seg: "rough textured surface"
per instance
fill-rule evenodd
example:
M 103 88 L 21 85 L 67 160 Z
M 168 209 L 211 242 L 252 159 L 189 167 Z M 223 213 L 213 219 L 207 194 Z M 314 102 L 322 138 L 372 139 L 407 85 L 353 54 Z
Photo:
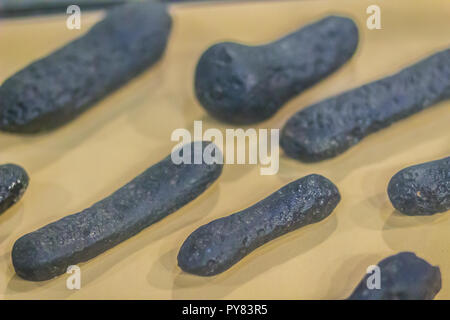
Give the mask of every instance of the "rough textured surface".
M 349 91 L 306 108 L 297 113 L 289 119 L 282 131 L 280 144 L 288 156 L 307 162 L 323 160 L 340 154 L 370 134 L 388 126 L 397 121 L 420 111 L 450 97 L 450 48 L 431 56 L 393 75 Z
M 178 3 L 195 2 L 213 2 L 217 1 L 224 2 L 230 2 L 251 1 L 265 1 L 263 0 L 160 0 L 158 1 L 167 2 Z
M 450 210 L 450 157 L 417 165 L 403 169 L 393 176 L 388 185 L 388 195 L 394 207 L 399 211 L 408 215 L 429 215 Z
M 178 254 L 178 264 L 182 270 L 194 274 L 204 276 L 211 276 L 225 271 L 255 249 L 260 246 L 282 235 L 306 225 L 318 222 L 330 215 L 340 200 L 340 193 L 334 184 L 323 176 L 313 174 L 302 178 L 287 185 L 263 200 L 244 210 L 226 217 L 215 220 L 197 229 L 185 240 Z
M 13 164 L 5 164 L 0 166 L 0 214 L 16 203 L 21 198 L 28 186 L 29 182 L 29 178 L 25 170 L 21 167 L 17 165 Z
M 170 214 L 194 199 L 207 189 L 219 176 L 222 170 L 222 164 L 174 164 L 169 156 L 145 171 L 140 175 L 108 197 L 81 212 L 67 216 L 38 230 L 23 236 L 15 242 L 12 252 L 12 260 L 16 273 L 21 277 L 27 280 L 38 281 L 47 280 L 66 272 L 67 267 L 90 259 L 123 241 L 133 236 L 142 230 Z M 210 143 L 204 143 L 202 151 Z
M 78 5 L 82 11 L 89 9 L 95 9 L 107 7 L 131 1 L 139 1 L 137 0 L 0 0 L 0 17 L 10 17 L 23 16 L 47 13 L 55 13 L 66 14 L 67 7 L 71 5 Z
M 221 43 L 214 45 L 203 54 L 198 63 L 195 76 L 195 91 L 198 99 L 205 109 L 213 116 L 224 121 L 237 124 L 246 124 L 255 123 L 269 118 L 285 103 L 291 98 L 325 77 L 337 69 L 351 57 L 356 49 L 358 41 L 358 31 L 354 22 L 347 18 L 331 16 L 307 26 L 283 38 L 272 43 L 260 46 L 247 46 L 230 42 Z
M 171 27 L 171 19 L 166 10 L 166 5 L 158 3 L 149 2 L 123 5 L 110 10 L 106 18 L 98 23 L 85 35 L 44 58 L 33 63 L 6 80 L 0 88 L 0 130 L 21 133 L 33 133 L 53 129 L 71 120 L 105 96 L 157 61 L 164 51 Z
M 441 275 L 439 267 L 432 266 L 426 261 L 418 257 L 413 252 L 402 252 L 389 257 L 379 262 L 381 280 L 380 285 L 380 289 L 368 289 L 367 284 L 367 280 L 373 274 L 367 274 L 362 280 L 348 299 L 353 300 L 431 300 L 441 290 Z

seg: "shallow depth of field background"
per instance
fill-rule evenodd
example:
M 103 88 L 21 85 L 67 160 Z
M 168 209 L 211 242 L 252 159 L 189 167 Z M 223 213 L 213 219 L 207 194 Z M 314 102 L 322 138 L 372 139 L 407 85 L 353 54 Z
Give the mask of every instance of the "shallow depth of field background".
M 31 176 L 30 185 L 21 202 L 0 216 L 0 299 L 30 298 L 115 299 L 341 299 L 347 297 L 363 276 L 368 266 L 400 251 L 410 250 L 441 268 L 443 285 L 437 299 L 450 299 L 450 212 L 427 217 L 407 217 L 395 211 L 388 200 L 386 189 L 389 179 L 403 167 L 450 155 L 450 100 L 373 135 L 335 159 L 314 164 L 304 164 L 280 155 L 280 171 L 276 176 L 261 176 L 257 165 L 226 165 L 220 179 L 205 193 L 185 207 L 127 241 L 86 263 L 79 264 L 82 272 L 81 290 L 66 290 L 67 275 L 41 283 L 26 282 L 15 275 L 10 256 L 13 242 L 22 235 L 69 214 L 77 212 L 100 200 L 170 153 L 175 143 L 169 140 L 175 128 L 193 129 L 193 120 L 203 120 L 203 128 L 230 128 L 207 116 L 196 100 L 193 91 L 193 74 L 198 57 L 210 45 L 221 40 L 234 40 L 251 44 L 268 42 L 328 14 L 350 15 L 357 23 L 360 31 L 360 46 L 352 60 L 331 76 L 291 101 L 269 121 L 260 124 L 255 128 L 280 128 L 291 114 L 317 101 L 392 73 L 434 52 L 450 46 L 450 2 L 446 0 L 425 1 L 421 0 L 372 1 L 354 0 L 316 0 L 177 5 L 171 8 L 174 24 L 167 51 L 159 63 L 63 128 L 44 135 L 24 137 L 0 133 L 0 163 L 12 162 L 22 165 Z M 320 223 L 292 232 L 256 250 L 227 272 L 212 278 L 203 278 L 186 274 L 177 267 L 176 256 L 184 239 L 199 226 L 252 205 L 287 183 L 310 173 L 324 174 L 340 188 L 342 200 L 332 215 Z M 23 67 L 86 32 L 103 14 L 99 12 L 82 13 L 82 30 L 67 30 L 65 14 L 21 19 L 0 20 L 0 83 Z M 368 30 L 366 8 L 375 3 L 381 7 L 382 30 Z

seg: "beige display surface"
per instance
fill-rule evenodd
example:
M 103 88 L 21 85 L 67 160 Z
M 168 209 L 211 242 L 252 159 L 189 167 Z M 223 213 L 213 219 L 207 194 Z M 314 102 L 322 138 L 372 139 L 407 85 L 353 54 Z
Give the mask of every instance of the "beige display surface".
M 66 215 L 77 212 L 100 200 L 170 153 L 175 143 L 169 138 L 176 128 L 193 129 L 193 120 L 203 120 L 203 128 L 234 128 L 208 117 L 196 100 L 193 91 L 193 76 L 197 59 L 209 45 L 224 39 L 253 44 L 268 42 L 328 14 L 352 16 L 360 28 L 360 43 L 356 55 L 340 70 L 291 101 L 270 120 L 259 124 L 255 128 L 280 128 L 292 113 L 317 101 L 392 73 L 434 52 L 450 46 L 450 0 L 417 0 L 375 1 L 381 7 L 382 30 L 368 30 L 366 9 L 373 1 L 302 1 L 176 5 L 171 8 L 174 24 L 166 54 L 157 65 L 102 101 L 71 123 L 56 131 L 36 136 L 18 136 L 0 133 L 0 163 L 14 162 L 23 166 L 31 177 L 29 188 L 20 202 L 0 216 L 0 299 L 7 299 L 247 299 L 341 299 L 347 297 L 363 276 L 368 266 L 400 251 L 412 251 L 442 270 L 442 289 L 436 299 L 450 299 L 450 212 L 427 217 L 408 217 L 395 211 L 389 201 L 386 190 L 389 179 L 403 167 L 450 155 L 450 101 L 444 102 L 372 135 L 336 159 L 306 165 L 281 155 L 278 175 L 262 176 L 258 165 L 225 165 L 223 174 L 213 186 L 193 202 L 114 248 L 81 265 L 81 290 L 66 289 L 67 274 L 46 282 L 28 282 L 15 275 L 11 260 L 11 247 L 19 237 Z M 184 239 L 199 226 L 252 205 L 287 183 L 310 173 L 320 173 L 333 181 L 340 189 L 342 200 L 332 215 L 323 221 L 290 233 L 256 250 L 226 272 L 215 277 L 203 278 L 183 273 L 177 266 L 176 256 Z M 28 64 L 86 32 L 104 14 L 82 13 L 82 30 L 67 30 L 66 15 L 0 20 L 0 82 Z

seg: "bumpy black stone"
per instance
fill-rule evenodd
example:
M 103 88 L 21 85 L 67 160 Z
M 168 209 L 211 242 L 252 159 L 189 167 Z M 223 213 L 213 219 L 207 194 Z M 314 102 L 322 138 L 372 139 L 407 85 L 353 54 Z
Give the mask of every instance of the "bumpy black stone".
M 413 252 L 402 252 L 389 257 L 379 262 L 380 274 L 381 278 L 380 285 L 380 289 L 369 289 L 367 285 L 368 278 L 374 275 L 374 273 L 368 274 L 364 277 L 348 299 L 353 300 L 431 300 L 441 290 L 441 275 L 439 267 L 433 266 L 426 261 L 418 257 Z
M 450 157 L 417 165 L 403 169 L 393 176 L 389 183 L 387 192 L 391 202 L 396 209 L 401 212 L 408 215 L 430 215 L 450 210 Z
M 244 210 L 226 217 L 218 219 L 198 228 L 185 240 L 178 254 L 178 264 L 183 271 L 202 276 L 211 276 L 225 271 L 255 249 L 264 244 L 282 235 L 299 228 L 322 220 L 330 215 L 340 200 L 340 195 L 336 186 L 323 176 L 313 174 L 302 178 L 286 185 L 273 194 L 252 206 Z
M 29 183 L 29 178 L 25 170 L 21 167 L 17 165 L 13 164 L 5 164 L 0 166 L 0 214 L 19 201 L 22 196 L 27 188 Z
M 138 1 L 136 0 L 0 0 L 0 17 L 13 17 L 40 14 L 55 13 L 66 14 L 67 7 L 71 5 L 78 5 L 82 11 L 89 9 L 97 9 L 125 3 L 127 1 Z
M 203 54 L 198 63 L 195 76 L 195 92 L 200 103 L 211 115 L 226 122 L 238 124 L 248 124 L 262 121 L 270 117 L 284 104 L 290 99 L 322 79 L 337 69 L 351 57 L 355 51 L 358 43 L 358 31 L 354 22 L 348 18 L 331 16 L 307 26 L 277 41 L 261 46 L 250 46 L 229 42 L 221 43 L 214 45 Z
M 108 94 L 157 61 L 164 51 L 171 27 L 171 19 L 167 12 L 165 4 L 150 2 L 122 5 L 110 10 L 105 19 L 98 23 L 85 35 L 44 58 L 33 63 L 6 80 L 0 88 L 0 130 L 19 133 L 34 133 L 56 128 L 71 120 Z
M 450 98 L 450 48 L 431 56 L 393 75 L 357 88 L 303 109 L 290 118 L 282 130 L 280 144 L 288 156 L 307 162 L 319 161 L 336 156 L 347 150 L 368 135 L 433 105 L 439 102 Z
M 71 5 L 78 5 L 82 11 L 88 10 L 101 9 L 130 2 L 149 1 L 153 1 L 151 0 L 0 0 L 0 17 L 13 17 L 46 14 L 66 14 L 67 7 Z M 193 1 L 197 2 L 206 1 L 211 1 L 213 0 L 152 0 L 156 1 L 173 3 L 182 2 L 189 2 Z M 229 0 L 232 1 L 240 1 L 238 0 Z
M 23 236 L 15 242 L 12 252 L 12 260 L 16 273 L 24 279 L 34 281 L 47 280 L 66 272 L 67 266 L 86 261 L 111 248 L 165 217 L 196 198 L 210 186 L 219 176 L 222 170 L 222 164 L 174 164 L 170 156 L 150 168 L 111 195 L 90 207 L 76 214 L 70 215 Z M 209 143 L 204 143 L 199 150 L 203 151 Z

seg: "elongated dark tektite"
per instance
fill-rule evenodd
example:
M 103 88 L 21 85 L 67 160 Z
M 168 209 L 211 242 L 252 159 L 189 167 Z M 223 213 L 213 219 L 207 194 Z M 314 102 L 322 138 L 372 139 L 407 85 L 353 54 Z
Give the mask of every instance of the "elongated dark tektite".
M 388 185 L 388 195 L 393 206 L 399 211 L 408 215 L 429 215 L 450 210 L 450 157 L 420 164 L 403 169 L 393 176 Z
M 22 196 L 27 188 L 29 183 L 29 178 L 25 170 L 21 167 L 17 165 L 13 164 L 5 164 L 0 166 L 0 214 L 19 201 Z
M 384 259 L 378 263 L 379 272 L 375 270 L 365 276 L 348 299 L 353 300 L 431 300 L 441 290 L 441 275 L 439 267 L 433 266 L 426 261 L 418 257 L 413 252 L 402 252 Z M 376 277 L 380 276 L 378 284 Z
M 303 109 L 290 118 L 282 130 L 280 144 L 288 156 L 307 162 L 318 161 L 337 156 L 370 134 L 388 126 L 395 122 L 418 112 L 439 102 L 450 98 L 450 48 L 431 56 L 393 75 L 357 88 Z
M 164 51 L 171 27 L 171 19 L 166 10 L 166 4 L 150 2 L 129 4 L 112 8 L 104 19 L 91 28 L 87 34 L 56 51 L 48 56 L 29 65 L 5 81 L 0 88 L 0 130 L 18 133 L 34 133 L 52 129 L 62 125 L 74 118 L 105 96 L 157 61 Z
M 202 276 L 211 276 L 225 271 L 255 249 L 264 244 L 278 237 L 303 226 L 318 222 L 330 215 L 340 200 L 340 195 L 336 186 L 323 176 L 312 174 L 290 183 L 254 205 L 244 210 L 226 217 L 218 219 L 198 228 L 185 240 L 178 254 L 178 264 L 183 271 Z
M 358 31 L 354 22 L 348 18 L 331 16 L 307 26 L 277 41 L 261 46 L 248 46 L 236 43 L 226 42 L 214 45 L 203 54 L 198 63 L 195 76 L 195 91 L 200 104 L 213 116 L 224 121 L 237 124 L 247 124 L 259 122 L 269 118 L 287 101 L 322 79 L 337 69 L 351 57 L 357 48 L 358 38 Z
M 21 237 L 15 242 L 12 252 L 12 260 L 16 273 L 25 280 L 38 281 L 47 280 L 66 272 L 67 267 L 88 260 L 113 247 L 119 243 L 133 236 L 145 228 L 162 219 L 194 199 L 207 189 L 219 176 L 222 170 L 222 164 L 207 164 L 203 162 L 199 164 L 174 164 L 170 155 L 145 171 L 140 175 L 108 197 L 81 212 L 68 216 Z M 204 143 L 200 150 L 204 150 L 209 143 Z

